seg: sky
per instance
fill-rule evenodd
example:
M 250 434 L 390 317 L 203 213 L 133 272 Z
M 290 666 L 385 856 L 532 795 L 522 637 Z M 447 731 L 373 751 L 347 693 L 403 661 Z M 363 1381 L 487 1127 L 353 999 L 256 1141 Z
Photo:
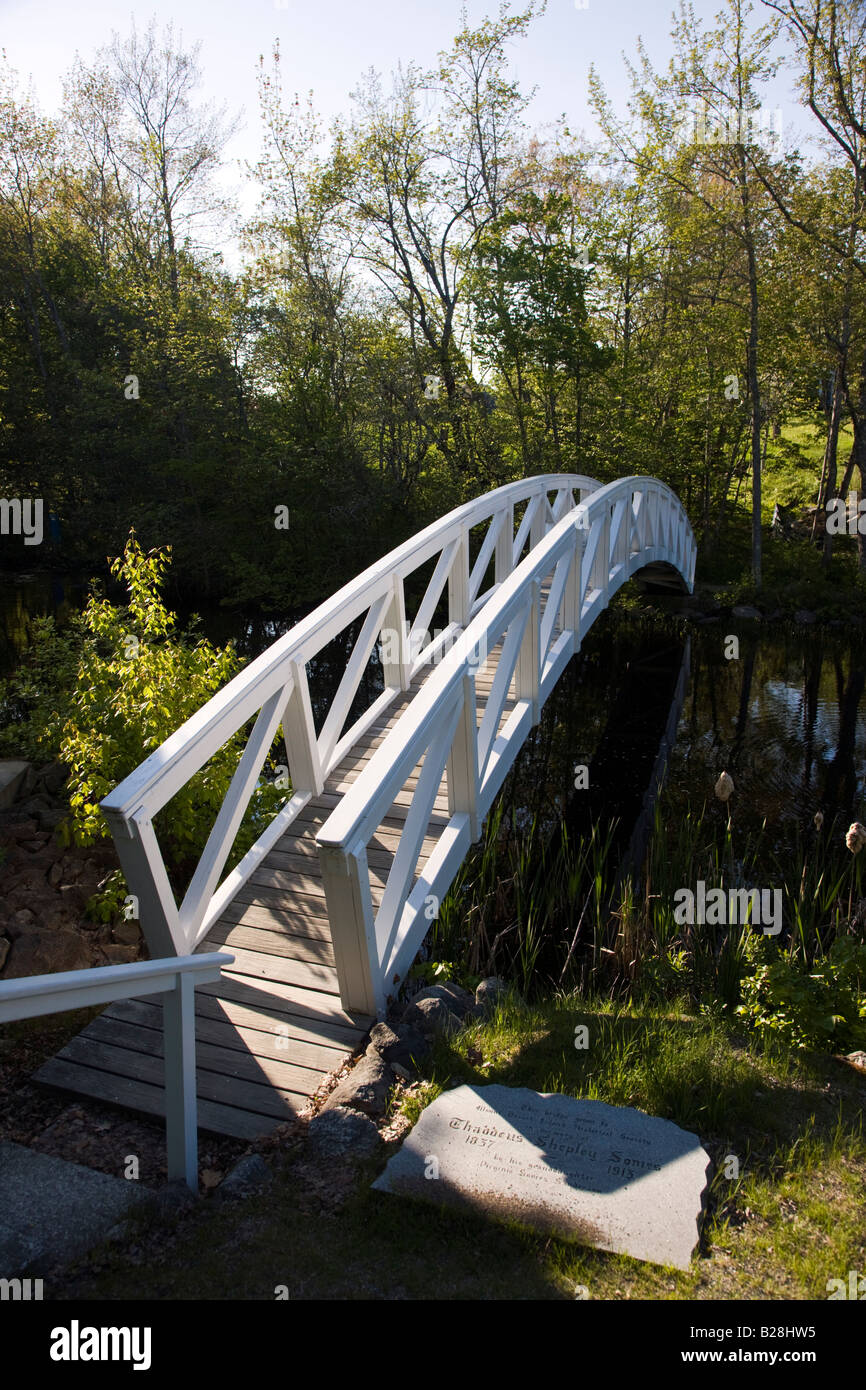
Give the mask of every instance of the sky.
M 115 30 L 126 36 L 134 22 L 141 31 L 154 16 L 160 29 L 172 19 L 187 49 L 200 42 L 201 100 L 227 104 L 230 115 L 243 110 L 241 126 L 226 149 L 225 187 L 235 190 L 246 213 L 255 207 L 255 193 L 241 183 L 243 162 L 255 162 L 261 147 L 256 75 L 261 54 L 269 68 L 275 38 L 279 38 L 284 95 L 313 93 L 314 104 L 326 124 L 350 110 L 350 91 L 371 66 L 387 77 L 400 61 L 428 66 L 459 30 L 462 0 L 368 0 L 364 5 L 341 0 L 161 0 L 131 6 L 111 0 L 0 0 L 0 46 L 25 86 L 31 78 L 39 105 L 47 115 L 60 108 L 63 78 L 77 52 L 88 62 Z M 636 37 L 641 34 L 655 68 L 666 68 L 671 54 L 670 25 L 674 4 L 669 0 L 548 0 L 546 12 L 533 21 L 526 36 L 511 47 L 513 71 L 523 90 L 538 89 L 526 118 L 537 129 L 563 115 L 570 130 L 594 142 L 598 133 L 588 101 L 587 72 L 593 64 L 617 110 L 624 114 L 630 89 L 622 54 L 636 57 Z M 782 107 L 788 129 L 793 118 L 789 76 L 777 80 L 771 103 Z M 465 5 L 472 25 L 497 12 L 499 0 L 473 0 Z M 708 23 L 724 5 L 724 0 L 692 0 L 696 15 Z

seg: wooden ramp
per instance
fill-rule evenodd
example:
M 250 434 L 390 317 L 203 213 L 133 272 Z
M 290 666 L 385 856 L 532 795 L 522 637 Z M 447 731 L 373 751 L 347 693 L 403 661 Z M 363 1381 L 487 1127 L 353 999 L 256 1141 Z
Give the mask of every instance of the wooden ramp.
M 198 951 L 231 950 L 236 960 L 219 981 L 196 990 L 198 1119 L 202 1129 L 247 1140 L 265 1134 L 303 1109 L 325 1077 L 361 1047 L 374 1019 L 342 1010 L 315 835 L 430 673 L 429 665 L 358 742 L 328 778 L 322 794 L 311 801 L 237 894 L 200 946 Z M 152 1115 L 164 1115 L 162 1005 L 154 997 L 115 1002 L 35 1074 L 37 1081 Z M 381 823 L 368 851 L 373 902 L 380 902 L 420 770 L 418 766 Z M 420 872 L 448 822 L 444 777 L 431 813 L 418 866 Z M 477 677 L 479 725 L 502 648 L 494 647 Z M 516 705 L 509 697 L 500 719 L 503 724 Z

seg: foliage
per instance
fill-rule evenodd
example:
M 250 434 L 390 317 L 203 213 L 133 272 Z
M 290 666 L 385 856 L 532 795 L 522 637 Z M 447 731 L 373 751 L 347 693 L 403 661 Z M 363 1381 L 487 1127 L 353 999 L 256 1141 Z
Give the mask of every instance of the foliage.
M 4 724 L 0 731 L 0 754 L 24 758 L 36 762 L 57 758 L 60 752 L 63 726 L 71 703 L 71 692 L 76 680 L 84 625 L 78 615 L 60 630 L 53 616 L 32 618 L 29 627 L 29 643 L 24 658 L 11 678 L 0 682 L 0 709 L 3 713 Z
M 164 605 L 161 593 L 169 560 L 168 552 L 145 554 L 133 536 L 122 555 L 111 563 L 112 574 L 128 586 L 129 605 L 119 608 L 94 593 L 81 616 L 77 673 L 65 708 L 59 712 L 51 728 L 61 730 L 60 757 L 71 771 L 68 786 L 71 814 L 67 832 L 75 844 L 84 845 L 108 836 L 108 827 L 99 809 L 99 801 L 238 672 L 240 664 L 231 644 L 221 650 L 197 634 L 193 625 L 187 632 L 178 631 L 176 618 Z M 158 829 L 169 863 L 177 869 L 200 853 L 226 794 L 242 750 L 244 730 L 240 730 L 195 774 L 158 815 Z M 237 858 L 285 798 L 285 792 L 270 784 L 261 787 L 233 848 Z M 121 884 L 117 880 L 107 891 L 116 907 Z
M 747 951 L 751 969 L 742 982 L 743 1003 L 735 1010 L 762 1036 L 779 1038 L 798 1048 L 818 1048 L 842 1051 L 866 1045 L 866 945 L 850 936 L 839 936 L 829 950 L 809 971 L 764 939 L 752 934 Z

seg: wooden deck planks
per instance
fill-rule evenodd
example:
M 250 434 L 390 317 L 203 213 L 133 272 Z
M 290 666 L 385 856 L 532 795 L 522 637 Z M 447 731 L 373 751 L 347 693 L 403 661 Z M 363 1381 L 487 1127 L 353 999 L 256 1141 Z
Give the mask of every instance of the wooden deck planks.
M 329 923 L 315 837 L 318 830 L 358 777 L 424 681 L 416 676 L 409 691 L 363 735 L 330 776 L 321 795 L 311 801 L 234 898 L 198 950 L 227 949 L 236 956 L 221 979 L 196 990 L 198 1115 L 201 1128 L 245 1139 L 267 1133 L 302 1110 L 325 1076 L 361 1045 L 374 1020 L 345 1012 L 340 1003 Z M 36 1073 L 38 1081 L 155 1116 L 164 1115 L 162 1005 L 155 996 L 114 1003 Z M 418 763 L 367 848 L 374 905 L 381 900 L 421 768 Z M 444 777 L 431 814 L 418 866 L 420 873 L 449 819 Z M 482 719 L 501 647 L 496 647 L 477 676 L 478 722 Z M 499 728 L 517 704 L 510 691 Z

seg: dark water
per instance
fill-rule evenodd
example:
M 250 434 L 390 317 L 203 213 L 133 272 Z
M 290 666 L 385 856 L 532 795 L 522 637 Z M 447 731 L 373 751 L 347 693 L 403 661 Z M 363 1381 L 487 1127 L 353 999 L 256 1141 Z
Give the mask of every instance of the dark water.
M 723 767 L 734 778 L 738 823 L 767 823 L 770 839 L 792 820 L 809 823 L 817 810 L 849 820 L 865 818 L 866 773 L 866 652 L 862 642 L 816 629 L 748 628 L 731 619 L 703 626 L 672 624 L 661 599 L 656 608 L 637 617 L 615 603 L 587 635 L 582 651 L 570 664 L 543 711 L 541 722 L 522 750 L 507 788 L 515 824 L 537 814 L 552 833 L 563 818 L 571 834 L 579 834 L 597 818 L 619 818 L 622 853 L 637 852 L 659 777 L 665 775 L 669 807 L 713 801 L 713 786 Z M 40 575 L 14 582 L 7 576 L 0 581 L 0 675 L 13 670 L 25 646 L 28 616 L 50 612 L 62 619 L 81 605 L 83 588 L 67 578 Z M 203 631 L 218 644 L 233 638 L 243 658 L 255 657 L 301 616 L 277 620 L 241 615 L 216 606 L 201 612 Z M 355 624 L 317 658 L 310 682 L 318 726 L 345 668 L 359 625 Z M 381 688 L 381 669 L 372 661 L 355 709 L 364 707 Z M 740 632 L 740 659 L 725 659 L 725 637 Z M 575 790 L 575 767 L 587 767 L 589 788 Z
M 599 619 L 545 708 L 540 724 L 516 768 L 516 798 L 529 800 L 538 814 L 563 815 L 573 837 L 601 817 L 619 816 L 623 849 L 639 850 L 639 822 L 648 820 L 660 776 L 665 778 L 668 813 L 715 803 L 713 788 L 723 768 L 734 779 L 738 825 L 757 828 L 765 821 L 767 848 L 787 842 L 787 823 L 811 824 L 816 811 L 848 821 L 863 818 L 866 787 L 866 654 L 861 643 L 811 629 L 797 631 L 765 628 L 753 634 L 740 631 L 740 659 L 725 660 L 725 636 L 738 630 L 736 620 L 673 631 L 660 617 L 637 621 L 612 610 Z M 588 766 L 589 789 L 574 791 L 574 764 Z

